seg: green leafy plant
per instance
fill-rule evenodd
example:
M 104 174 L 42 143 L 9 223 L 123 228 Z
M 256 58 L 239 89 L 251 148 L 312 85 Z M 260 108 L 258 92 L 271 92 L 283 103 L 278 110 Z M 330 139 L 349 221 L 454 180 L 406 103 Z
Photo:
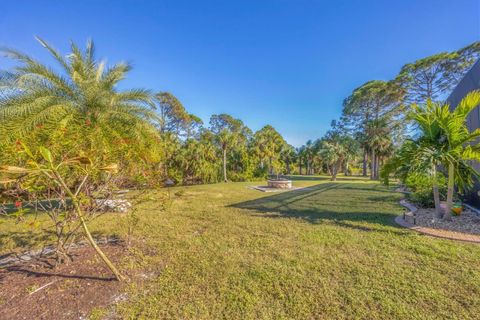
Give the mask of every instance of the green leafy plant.
M 405 183 L 406 186 L 411 193 L 407 196 L 411 201 L 422 207 L 430 208 L 434 206 L 432 184 L 433 186 L 433 177 L 423 174 L 413 173 L 406 178 Z M 447 185 L 445 176 L 443 174 L 439 173 L 437 177 L 437 181 L 439 188 L 440 199 L 445 199 L 447 191 Z

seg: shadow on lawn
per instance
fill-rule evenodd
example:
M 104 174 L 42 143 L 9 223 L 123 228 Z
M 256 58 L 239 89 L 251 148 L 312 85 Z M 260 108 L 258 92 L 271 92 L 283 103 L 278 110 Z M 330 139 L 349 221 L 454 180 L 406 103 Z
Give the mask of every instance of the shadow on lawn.
M 299 175 L 287 175 L 281 177 L 286 178 L 295 181 L 323 181 L 330 180 L 330 177 L 326 176 L 319 176 Z M 365 178 L 361 176 L 337 176 L 337 181 L 354 181 L 352 182 L 364 181 Z
M 80 275 L 60 273 L 51 272 L 43 272 L 32 270 L 18 266 L 14 266 L 5 268 L 8 272 L 19 273 L 24 274 L 28 276 L 35 277 L 55 277 L 69 279 L 81 279 L 85 280 L 106 281 L 113 281 L 117 280 L 113 277 L 104 277 L 94 276 Z
M 362 231 L 393 232 L 380 226 L 398 227 L 393 220 L 397 213 L 389 211 L 382 206 L 382 202 L 389 202 L 399 200 L 392 192 L 379 185 L 373 184 L 368 185 L 358 182 L 343 183 L 329 182 L 307 187 L 308 188 L 288 191 L 231 205 L 230 207 L 250 210 L 252 215 L 265 218 L 300 218 L 312 224 L 319 224 L 325 221 L 331 222 L 337 225 Z M 358 225 L 358 222 L 367 222 L 373 226 Z M 404 232 L 395 231 L 400 234 Z M 388 195 L 380 193 L 389 193 Z
M 53 243 L 52 236 L 53 238 L 53 232 L 49 230 L 46 230 L 40 233 L 34 233 L 30 231 L 20 231 L 4 232 L 0 233 L 0 244 L 4 245 L 7 241 L 9 244 L 13 244 L 13 247 L 18 248 L 28 248 L 32 245 L 38 243 L 47 245 L 45 244 Z M 0 255 L 0 259 L 8 255 Z
M 15 248 L 22 248 L 26 251 L 32 250 L 32 246 L 35 245 L 40 248 L 41 247 L 45 247 L 52 246 L 56 243 L 54 231 L 46 229 L 42 229 L 42 232 L 20 231 L 4 232 L 0 233 L 0 245 L 3 245 L 8 242 L 12 246 Z M 107 237 L 112 237 L 114 238 L 118 235 L 114 234 L 106 234 L 102 232 L 96 231 L 90 232 L 94 238 L 98 240 L 99 239 Z M 83 233 L 79 232 L 77 237 L 80 241 L 84 239 Z M 12 254 L 11 252 L 6 254 L 0 254 L 0 260 Z

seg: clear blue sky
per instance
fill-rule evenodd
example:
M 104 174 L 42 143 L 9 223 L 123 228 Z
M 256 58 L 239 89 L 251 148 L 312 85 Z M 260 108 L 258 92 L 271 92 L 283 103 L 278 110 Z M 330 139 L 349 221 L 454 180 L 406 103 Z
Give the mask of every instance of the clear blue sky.
M 39 35 L 64 52 L 70 39 L 83 44 L 87 38 L 93 38 L 97 45 L 98 56 L 113 62 L 125 60 L 134 63 L 134 69 L 123 85 L 173 92 L 179 98 L 190 112 L 198 115 L 206 122 L 212 113 L 229 113 L 241 119 L 255 131 L 266 124 L 271 124 L 281 132 L 291 144 L 298 146 L 307 140 L 320 137 L 329 127 L 331 120 L 339 116 L 343 99 L 356 87 L 371 79 L 389 79 L 395 76 L 403 64 L 437 52 L 457 49 L 480 38 L 480 0 L 399 0 L 303 1 L 299 0 L 215 1 L 29 1 L 13 0 L 0 2 L 0 45 L 7 45 L 24 51 L 44 61 L 49 61 L 47 55 L 34 39 L 33 35 Z M 4 60 L 0 60 L 1 65 L 8 66 Z

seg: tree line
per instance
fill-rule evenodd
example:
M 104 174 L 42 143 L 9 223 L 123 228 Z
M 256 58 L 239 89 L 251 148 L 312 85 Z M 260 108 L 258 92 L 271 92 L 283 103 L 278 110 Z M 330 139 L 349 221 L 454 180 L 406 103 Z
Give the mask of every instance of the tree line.
M 0 163 L 23 166 L 30 158 L 18 150 L 20 145 L 26 145 L 35 154 L 40 156 L 39 147 L 44 147 L 62 159 L 74 156 L 85 156 L 103 163 L 117 163 L 120 171 L 116 180 L 119 186 L 145 186 L 165 182 L 187 184 L 250 180 L 276 174 L 291 173 L 295 165 L 295 149 L 287 143 L 278 131 L 269 124 L 254 133 L 242 120 L 227 114 L 216 114 L 211 116 L 208 123 L 203 123 L 200 118 L 188 112 L 179 99 L 169 92 L 154 92 L 145 88 L 117 89 L 132 68 L 127 62 L 110 65 L 96 58 L 94 42 L 88 41 L 84 49 L 72 42 L 68 54 L 64 55 L 44 40 L 37 38 L 38 42 L 49 52 L 55 63 L 51 66 L 43 63 L 26 54 L 10 48 L 2 48 L 2 52 L 16 63 L 14 68 L 0 71 Z
M 371 179 L 379 179 L 381 170 L 386 161 L 391 158 L 405 141 L 415 136 L 418 132 L 418 126 L 409 115 L 413 110 L 414 105 L 425 105 L 428 101 L 437 103 L 445 99 L 473 64 L 480 56 L 480 42 L 475 42 L 456 51 L 435 54 L 404 65 L 395 78 L 387 81 L 381 80 L 374 80 L 366 82 L 352 91 L 350 95 L 344 99 L 342 114 L 340 119 L 333 121 L 330 130 L 321 138 L 314 141 L 309 140 L 306 144 L 297 149 L 299 173 L 310 174 L 321 172 L 328 172 L 334 181 L 338 172 L 342 171 L 347 175 L 352 173 L 351 167 L 358 167 L 358 173 L 365 177 L 369 175 Z
M 47 148 L 60 157 L 84 155 L 105 163 L 117 163 L 120 171 L 117 180 L 118 186 L 146 186 L 167 181 L 182 184 L 210 183 L 222 181 L 242 181 L 263 178 L 268 175 L 329 173 L 335 180 L 338 173 L 370 175 L 371 179 L 378 179 L 381 168 L 401 144 L 416 129 L 407 115 L 411 104 L 442 100 L 461 79 L 463 75 L 479 56 L 480 43 L 476 42 L 456 51 L 436 54 L 404 65 L 397 76 L 390 81 L 376 80 L 368 81 L 357 88 L 344 100 L 341 118 L 333 121 L 330 130 L 321 138 L 296 148 L 288 144 L 276 129 L 268 124 L 255 133 L 241 120 L 227 114 L 214 114 L 206 124 L 198 117 L 188 112 L 179 99 L 169 92 L 155 92 L 142 88 L 119 90 L 118 86 L 131 70 L 129 63 L 108 64 L 96 58 L 94 42 L 88 41 L 84 50 L 72 42 L 69 55 L 64 55 L 42 39 L 36 38 L 56 62 L 53 66 L 42 63 L 26 54 L 10 48 L 3 48 L 2 52 L 16 62 L 14 68 L 0 71 L 0 163 L 24 164 L 28 159 L 24 154 L 16 152 L 20 143 L 28 145 L 33 152 L 40 146 Z

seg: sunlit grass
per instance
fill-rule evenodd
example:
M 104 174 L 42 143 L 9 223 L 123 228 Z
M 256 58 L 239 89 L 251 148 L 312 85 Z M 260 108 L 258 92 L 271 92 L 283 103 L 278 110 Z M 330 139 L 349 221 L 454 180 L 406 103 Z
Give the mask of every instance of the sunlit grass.
M 154 201 L 143 204 L 139 212 L 140 222 L 134 232 L 133 255 L 125 259 L 124 267 L 149 269 L 156 275 L 141 283 L 132 284 L 127 288 L 129 300 L 117 306 L 116 311 L 121 318 L 261 319 L 350 318 L 381 319 L 400 318 L 404 319 L 477 318 L 480 311 L 480 246 L 426 237 L 398 227 L 392 221 L 402 210 L 398 203 L 400 195 L 376 183 L 361 178 L 343 179 L 333 183 L 326 178 L 302 177 L 293 184 L 308 189 L 278 193 L 264 193 L 246 188 L 256 183 L 232 183 L 172 188 L 169 208 L 162 212 Z M 91 225 L 97 234 L 114 234 L 125 236 L 124 215 L 108 214 Z M 25 226 L 5 221 L 0 227 L 3 244 L 9 243 L 9 249 L 18 248 L 19 243 L 9 239 L 9 234 L 16 233 Z M 23 244 L 37 242 L 31 236 Z

